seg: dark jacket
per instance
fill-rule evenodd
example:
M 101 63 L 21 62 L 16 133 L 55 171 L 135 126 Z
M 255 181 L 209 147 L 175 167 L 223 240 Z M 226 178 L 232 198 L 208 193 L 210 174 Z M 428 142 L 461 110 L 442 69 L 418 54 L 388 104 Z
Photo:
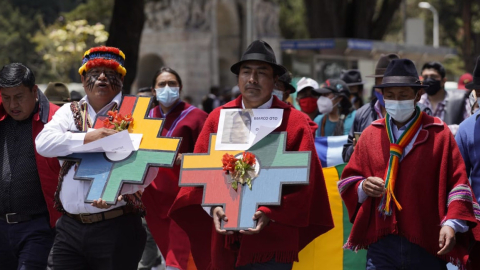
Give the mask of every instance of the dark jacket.
M 374 107 L 377 99 L 373 99 L 370 103 L 366 104 L 356 111 L 356 113 L 352 127 L 350 130 L 347 143 L 343 146 L 342 157 L 347 164 L 354 150 L 353 144 L 353 140 L 355 132 L 361 132 L 365 129 L 374 121 L 378 119 L 377 113 Z M 424 104 L 416 103 L 420 108 L 429 115 L 433 115 L 432 114 L 431 110 L 423 105 Z
M 61 215 L 61 213 L 54 209 L 53 205 L 54 201 L 54 194 L 56 190 L 60 168 L 59 161 L 55 158 L 47 158 L 39 155 L 35 148 L 35 154 L 38 172 L 40 179 L 42 190 L 49 213 L 51 227 L 54 227 L 57 220 Z M 50 121 L 55 112 L 59 109 L 59 107 L 50 103 L 44 94 L 38 89 L 38 98 L 39 108 L 38 112 L 34 114 L 32 124 L 32 139 L 35 145 L 35 138 L 42 130 L 45 124 Z M 0 100 L 0 123 L 6 118 L 7 114 L 2 105 Z
M 445 90 L 448 91 L 448 97 L 446 106 L 445 111 L 444 119 L 441 119 L 448 125 L 459 124 L 464 121 L 465 101 L 468 96 L 467 92 L 463 90 Z

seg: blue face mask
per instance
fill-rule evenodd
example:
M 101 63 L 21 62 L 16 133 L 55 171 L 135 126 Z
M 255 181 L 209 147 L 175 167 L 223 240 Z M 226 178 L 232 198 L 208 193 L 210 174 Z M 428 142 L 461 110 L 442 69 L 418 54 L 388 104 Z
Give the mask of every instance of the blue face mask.
M 385 103 L 383 97 L 383 95 L 374 90 L 375 95 L 379 102 L 383 107 L 385 107 Z
M 283 99 L 283 91 L 275 89 L 274 89 L 272 93 L 272 95 L 277 96 L 278 99 L 282 101 Z
M 167 85 L 166 87 L 160 88 L 155 89 L 156 93 L 156 97 L 157 101 L 161 103 L 163 106 L 168 107 L 172 106 L 179 98 L 179 87 L 170 87 Z

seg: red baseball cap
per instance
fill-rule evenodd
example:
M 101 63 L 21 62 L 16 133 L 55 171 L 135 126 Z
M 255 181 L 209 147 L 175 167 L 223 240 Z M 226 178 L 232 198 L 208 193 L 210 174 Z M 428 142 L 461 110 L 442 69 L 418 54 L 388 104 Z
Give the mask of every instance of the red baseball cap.
M 467 90 L 466 89 L 465 85 L 472 82 L 473 81 L 473 77 L 472 74 L 468 73 L 464 73 L 466 74 L 461 75 L 458 82 L 458 89 L 465 90 Z

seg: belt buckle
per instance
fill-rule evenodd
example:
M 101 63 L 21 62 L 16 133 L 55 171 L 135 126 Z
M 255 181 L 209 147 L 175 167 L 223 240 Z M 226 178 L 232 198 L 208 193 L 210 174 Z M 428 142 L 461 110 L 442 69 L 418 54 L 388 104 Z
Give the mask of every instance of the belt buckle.
M 85 224 L 89 224 L 94 223 L 90 220 L 84 220 L 84 217 L 87 217 L 91 215 L 89 214 L 84 214 L 80 213 L 79 215 L 81 222 Z
M 9 221 L 9 217 L 18 214 L 16 213 L 8 213 L 4 216 L 6 217 L 7 224 L 15 224 L 20 222 L 13 222 Z

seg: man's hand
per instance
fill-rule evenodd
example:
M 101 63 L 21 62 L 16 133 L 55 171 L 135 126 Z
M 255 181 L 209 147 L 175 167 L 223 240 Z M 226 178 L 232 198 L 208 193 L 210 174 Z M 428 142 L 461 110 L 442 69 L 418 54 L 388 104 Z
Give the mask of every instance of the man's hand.
M 110 129 L 105 128 L 101 128 L 99 129 L 95 129 L 97 130 L 91 132 L 87 132 L 84 139 L 84 144 L 86 144 L 100 139 L 114 134 L 118 132 L 118 131 Z
M 91 203 L 91 207 L 92 206 L 103 209 L 107 209 L 111 207 L 111 205 L 109 205 L 101 198 L 97 199 L 99 200 L 95 200 Z M 123 200 L 123 196 L 121 195 L 119 195 L 117 199 L 117 201 L 121 201 Z
M 456 243 L 455 233 L 454 229 L 449 226 L 445 225 L 441 228 L 439 236 L 439 246 L 441 249 L 436 253 L 439 255 L 444 255 L 450 252 L 454 247 Z
M 178 165 L 180 165 L 182 160 L 182 155 L 183 154 L 179 153 L 176 158 L 175 164 Z
M 385 193 L 385 189 L 384 184 L 385 186 L 384 180 L 378 177 L 368 177 L 363 181 L 362 186 L 363 191 L 369 196 L 372 197 L 380 197 Z
M 270 221 L 270 219 L 265 213 L 261 211 L 258 211 L 254 214 L 253 219 L 253 220 L 257 220 L 257 225 L 255 229 L 250 228 L 246 231 L 244 230 L 240 230 L 240 233 L 247 235 L 257 234 L 266 226 L 267 226 Z
M 354 149 L 356 145 L 356 143 L 357 143 L 355 138 L 353 138 L 352 143 Z
M 222 207 L 220 206 L 218 206 L 214 208 L 213 213 L 213 218 L 215 226 L 217 233 L 225 235 L 229 235 L 233 234 L 233 231 L 222 230 L 221 227 L 221 221 L 228 222 L 228 219 L 225 214 Z

